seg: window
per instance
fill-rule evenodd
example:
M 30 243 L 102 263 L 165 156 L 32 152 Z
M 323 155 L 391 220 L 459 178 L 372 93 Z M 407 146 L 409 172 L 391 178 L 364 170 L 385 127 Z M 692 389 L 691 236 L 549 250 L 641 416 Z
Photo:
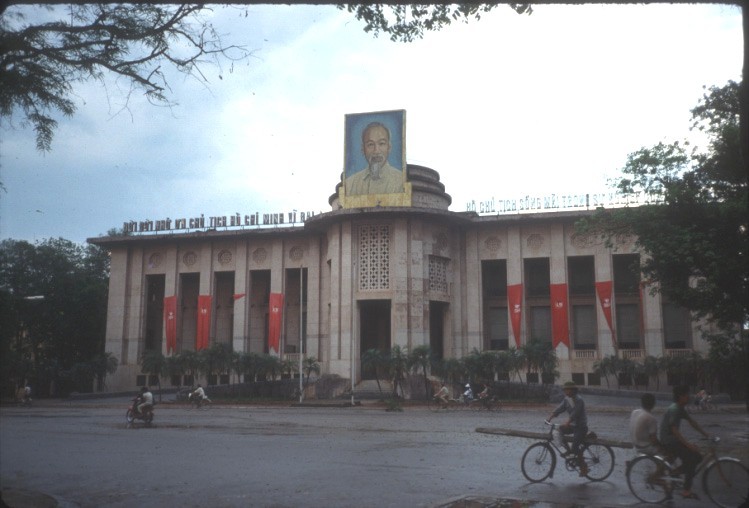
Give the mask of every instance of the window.
M 552 333 L 551 326 L 551 310 L 548 304 L 544 306 L 534 306 L 530 307 L 530 328 L 529 332 L 530 340 L 538 340 L 540 341 L 551 342 Z
M 617 296 L 624 294 L 636 295 L 639 293 L 640 273 L 640 258 L 639 254 L 615 254 L 612 256 L 614 279 L 614 291 Z
M 641 329 L 639 308 L 639 304 L 616 304 L 616 324 L 617 340 L 618 344 L 621 349 L 640 349 Z
M 574 256 L 567 259 L 568 267 L 568 284 L 570 296 L 579 295 L 585 295 L 590 296 L 595 295 L 595 283 L 594 260 L 594 256 Z
M 507 307 L 490 307 L 488 310 L 487 320 L 488 324 L 487 328 L 488 342 L 488 349 L 493 350 L 507 350 L 509 345 L 508 314 Z
M 536 297 L 550 297 L 550 267 L 548 258 L 530 258 L 524 260 L 524 270 L 526 291 L 529 298 Z
M 482 289 L 483 295 L 484 349 L 493 350 L 507 350 L 509 346 L 507 299 L 507 273 L 505 260 L 485 260 L 481 262 Z
M 597 337 L 597 330 L 596 311 L 594 305 L 572 305 L 572 334 L 575 349 L 596 349 Z
M 691 347 L 691 317 L 688 310 L 673 303 L 665 302 L 662 307 L 664 343 L 666 349 L 687 349 Z

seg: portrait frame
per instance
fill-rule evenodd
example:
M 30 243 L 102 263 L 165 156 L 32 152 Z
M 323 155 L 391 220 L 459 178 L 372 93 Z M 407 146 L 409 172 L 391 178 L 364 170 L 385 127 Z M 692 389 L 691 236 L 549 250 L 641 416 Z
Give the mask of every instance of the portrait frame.
M 406 110 L 390 110 L 384 111 L 349 114 L 345 115 L 344 169 L 342 187 L 346 188 L 346 181 L 351 177 L 366 169 L 368 164 L 362 150 L 362 134 L 367 125 L 374 122 L 382 123 L 389 131 L 391 148 L 388 158 L 388 162 L 391 167 L 401 172 L 402 183 L 405 184 L 407 180 L 406 145 Z M 384 196 L 389 195 L 365 194 L 358 195 Z M 401 194 L 406 191 L 404 186 L 404 190 L 393 194 Z M 355 196 L 346 196 L 351 199 Z M 362 200 L 357 198 L 357 202 Z

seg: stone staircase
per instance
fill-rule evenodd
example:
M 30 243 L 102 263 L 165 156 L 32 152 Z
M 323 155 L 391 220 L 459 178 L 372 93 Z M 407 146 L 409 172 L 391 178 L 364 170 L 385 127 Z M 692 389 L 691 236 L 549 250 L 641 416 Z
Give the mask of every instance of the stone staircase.
M 356 385 L 354 395 L 355 399 L 366 400 L 378 400 L 388 398 L 392 392 L 392 385 L 390 381 L 380 380 L 380 386 L 382 391 L 378 388 L 377 381 L 373 379 L 371 380 L 363 380 Z M 341 397 L 346 397 L 350 398 L 350 392 Z

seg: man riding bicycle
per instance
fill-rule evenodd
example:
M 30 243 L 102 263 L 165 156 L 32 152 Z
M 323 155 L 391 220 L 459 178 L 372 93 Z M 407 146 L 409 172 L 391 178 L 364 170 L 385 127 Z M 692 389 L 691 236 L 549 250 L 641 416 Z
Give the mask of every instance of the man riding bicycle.
M 673 391 L 674 402 L 670 405 L 663 417 L 660 429 L 659 439 L 667 453 L 680 459 L 682 464 L 673 471 L 678 474 L 684 472 L 684 489 L 681 494 L 683 498 L 694 499 L 698 498 L 691 490 L 692 483 L 696 468 L 703 458 L 698 447 L 686 439 L 679 429 L 681 420 L 686 420 L 696 430 L 707 438 L 708 434 L 690 417 L 685 408 L 690 398 L 688 386 L 674 386 Z
M 588 473 L 588 468 L 583 458 L 581 446 L 588 432 L 587 419 L 585 408 L 585 403 L 578 393 L 578 387 L 573 381 L 564 382 L 563 389 L 565 397 L 556 409 L 551 413 L 547 420 L 550 421 L 561 413 L 566 411 L 569 415 L 568 420 L 564 424 L 560 425 L 560 429 L 563 434 L 573 434 L 571 452 L 577 457 L 580 477 L 585 477 Z

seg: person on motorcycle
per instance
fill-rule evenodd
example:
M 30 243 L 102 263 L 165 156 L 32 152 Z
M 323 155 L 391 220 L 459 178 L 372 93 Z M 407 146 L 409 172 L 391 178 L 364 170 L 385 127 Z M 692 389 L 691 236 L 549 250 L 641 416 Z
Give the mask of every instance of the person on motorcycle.
M 198 409 L 202 404 L 202 403 L 207 397 L 203 388 L 199 383 L 196 388 L 191 395 L 191 399 L 196 402 Z
M 468 404 L 472 401 L 474 397 L 472 389 L 470 383 L 469 383 L 465 385 L 466 389 L 463 394 L 464 401 L 467 405 Z
M 140 391 L 138 397 L 138 401 L 136 406 L 136 410 L 142 415 L 144 412 L 153 408 L 153 396 L 151 392 L 147 386 L 143 386 Z

